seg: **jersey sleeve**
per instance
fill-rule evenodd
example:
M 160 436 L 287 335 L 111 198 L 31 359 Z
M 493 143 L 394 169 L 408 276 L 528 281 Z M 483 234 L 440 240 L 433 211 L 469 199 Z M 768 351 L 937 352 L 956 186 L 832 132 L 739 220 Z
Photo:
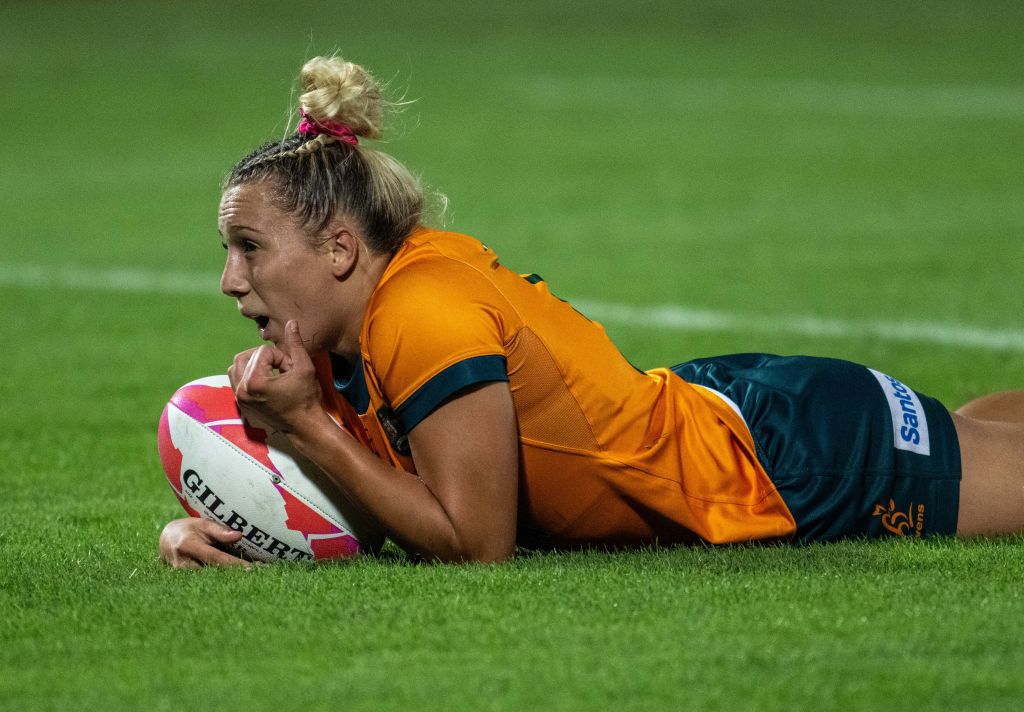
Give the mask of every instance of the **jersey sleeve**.
M 366 347 L 368 360 L 383 398 L 394 411 L 405 432 L 409 432 L 446 400 L 472 386 L 483 383 L 508 380 L 504 345 L 510 318 L 516 317 L 497 288 L 474 268 L 454 262 L 441 269 L 398 275 L 380 288 L 373 301 L 367 322 Z

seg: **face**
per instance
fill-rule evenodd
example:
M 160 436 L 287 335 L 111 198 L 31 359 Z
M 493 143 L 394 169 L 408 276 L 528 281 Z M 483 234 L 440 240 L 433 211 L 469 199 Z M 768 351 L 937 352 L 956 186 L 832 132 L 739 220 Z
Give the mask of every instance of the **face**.
M 314 351 L 330 348 L 340 327 L 331 321 L 332 310 L 325 308 L 325 298 L 336 285 L 336 272 L 330 250 L 318 247 L 294 217 L 279 210 L 272 202 L 269 186 L 261 182 L 230 187 L 222 196 L 219 213 L 219 229 L 227 255 L 221 282 L 221 291 L 235 299 L 242 315 L 256 322 L 261 338 L 277 343 L 283 337 L 285 324 L 291 319 L 297 320 L 307 350 Z

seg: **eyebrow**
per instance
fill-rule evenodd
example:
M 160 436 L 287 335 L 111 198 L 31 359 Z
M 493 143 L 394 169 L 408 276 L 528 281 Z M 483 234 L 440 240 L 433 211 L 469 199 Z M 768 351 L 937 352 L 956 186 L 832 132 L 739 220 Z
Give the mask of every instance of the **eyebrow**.
M 246 230 L 258 234 L 263 234 L 261 231 L 249 226 L 245 225 L 230 225 L 228 231 L 232 232 L 240 230 Z M 218 233 L 223 239 L 227 236 L 218 228 Z
M 239 230 L 247 230 L 259 234 L 263 233 L 259 230 L 249 226 L 243 225 L 232 225 L 230 229 Z

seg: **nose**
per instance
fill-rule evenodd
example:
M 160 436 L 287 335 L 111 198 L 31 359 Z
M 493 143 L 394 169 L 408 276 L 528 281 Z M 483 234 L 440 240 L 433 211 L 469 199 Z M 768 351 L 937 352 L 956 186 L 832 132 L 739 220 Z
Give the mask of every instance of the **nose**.
M 249 292 L 250 286 L 245 273 L 244 259 L 239 256 L 233 255 L 229 253 L 225 263 L 220 282 L 221 291 L 226 295 L 234 298 L 238 298 Z

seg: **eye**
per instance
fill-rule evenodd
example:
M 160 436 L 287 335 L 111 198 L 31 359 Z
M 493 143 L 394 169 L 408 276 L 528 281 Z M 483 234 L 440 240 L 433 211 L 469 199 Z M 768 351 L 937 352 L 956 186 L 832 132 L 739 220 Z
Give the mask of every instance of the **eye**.
M 244 252 L 253 252 L 259 247 L 258 243 L 251 240 L 243 240 L 242 247 Z

